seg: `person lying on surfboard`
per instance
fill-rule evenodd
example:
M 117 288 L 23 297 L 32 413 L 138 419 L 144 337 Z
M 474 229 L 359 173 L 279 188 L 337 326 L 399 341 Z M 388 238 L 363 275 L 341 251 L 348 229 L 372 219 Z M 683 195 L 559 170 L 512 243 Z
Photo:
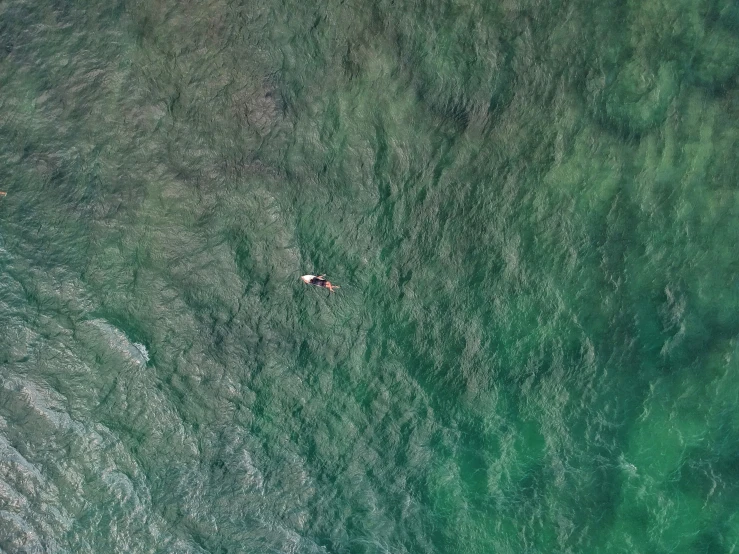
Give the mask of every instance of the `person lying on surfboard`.
M 330 282 L 325 279 L 325 274 L 320 276 L 310 275 L 303 275 L 301 278 L 305 283 L 329 289 L 329 294 L 335 290 L 341 287 L 337 286 L 333 286 Z

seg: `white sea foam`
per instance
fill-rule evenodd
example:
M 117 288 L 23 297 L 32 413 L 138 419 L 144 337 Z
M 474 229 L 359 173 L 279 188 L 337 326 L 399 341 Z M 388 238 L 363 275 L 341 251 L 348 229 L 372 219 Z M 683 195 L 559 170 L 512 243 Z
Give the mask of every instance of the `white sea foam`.
M 147 348 L 141 343 L 133 342 L 126 336 L 124 332 L 102 319 L 97 319 L 87 322 L 101 331 L 111 348 L 117 351 L 135 363 L 142 365 L 146 365 L 150 358 Z
M 142 343 L 134 342 L 133 345 L 140 353 L 143 358 L 144 358 L 145 362 L 149 362 L 150 358 L 147 348 Z

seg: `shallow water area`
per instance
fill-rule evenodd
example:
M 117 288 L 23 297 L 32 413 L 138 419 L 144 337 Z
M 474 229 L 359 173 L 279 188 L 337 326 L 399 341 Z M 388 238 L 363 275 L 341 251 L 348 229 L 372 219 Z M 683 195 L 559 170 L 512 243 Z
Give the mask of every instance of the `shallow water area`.
M 739 408 L 739 308 L 737 151 L 739 12 L 731 1 L 622 4 L 519 2 L 189 2 L 67 4 L 10 0 L 0 4 L 0 191 L 0 329 L 0 552 L 17 553 L 181 552 L 188 553 L 284 552 L 307 553 L 735 552 L 739 543 Z M 324 274 L 339 288 L 334 295 L 300 281 L 301 274 Z

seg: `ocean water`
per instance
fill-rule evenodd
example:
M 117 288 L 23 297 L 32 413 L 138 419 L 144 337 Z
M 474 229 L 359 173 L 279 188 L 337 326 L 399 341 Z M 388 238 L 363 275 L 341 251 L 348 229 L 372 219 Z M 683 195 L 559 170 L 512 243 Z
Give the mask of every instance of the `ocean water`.
M 648 0 L 641 2 L 428 0 L 118 1 L 3 0 L 0 4 L 0 189 L 8 194 L 0 200 L 0 552 L 11 554 L 72 553 L 731 553 L 739 550 L 739 6 L 735 0 Z M 333 295 L 299 282 L 304 273 L 324 273 L 341 288 Z

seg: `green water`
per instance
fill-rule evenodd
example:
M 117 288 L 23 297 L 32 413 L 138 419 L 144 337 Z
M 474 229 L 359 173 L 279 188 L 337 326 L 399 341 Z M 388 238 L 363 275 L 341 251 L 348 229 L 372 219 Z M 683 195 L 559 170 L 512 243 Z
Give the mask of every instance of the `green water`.
M 0 307 L 0 551 L 7 553 L 645 553 L 731 553 L 739 548 L 739 169 L 739 5 L 733 0 L 620 2 L 344 1 L 231 2 L 6 0 L 0 4 L 0 191 Z M 341 289 L 333 296 L 299 282 L 304 273 L 325 273 Z

